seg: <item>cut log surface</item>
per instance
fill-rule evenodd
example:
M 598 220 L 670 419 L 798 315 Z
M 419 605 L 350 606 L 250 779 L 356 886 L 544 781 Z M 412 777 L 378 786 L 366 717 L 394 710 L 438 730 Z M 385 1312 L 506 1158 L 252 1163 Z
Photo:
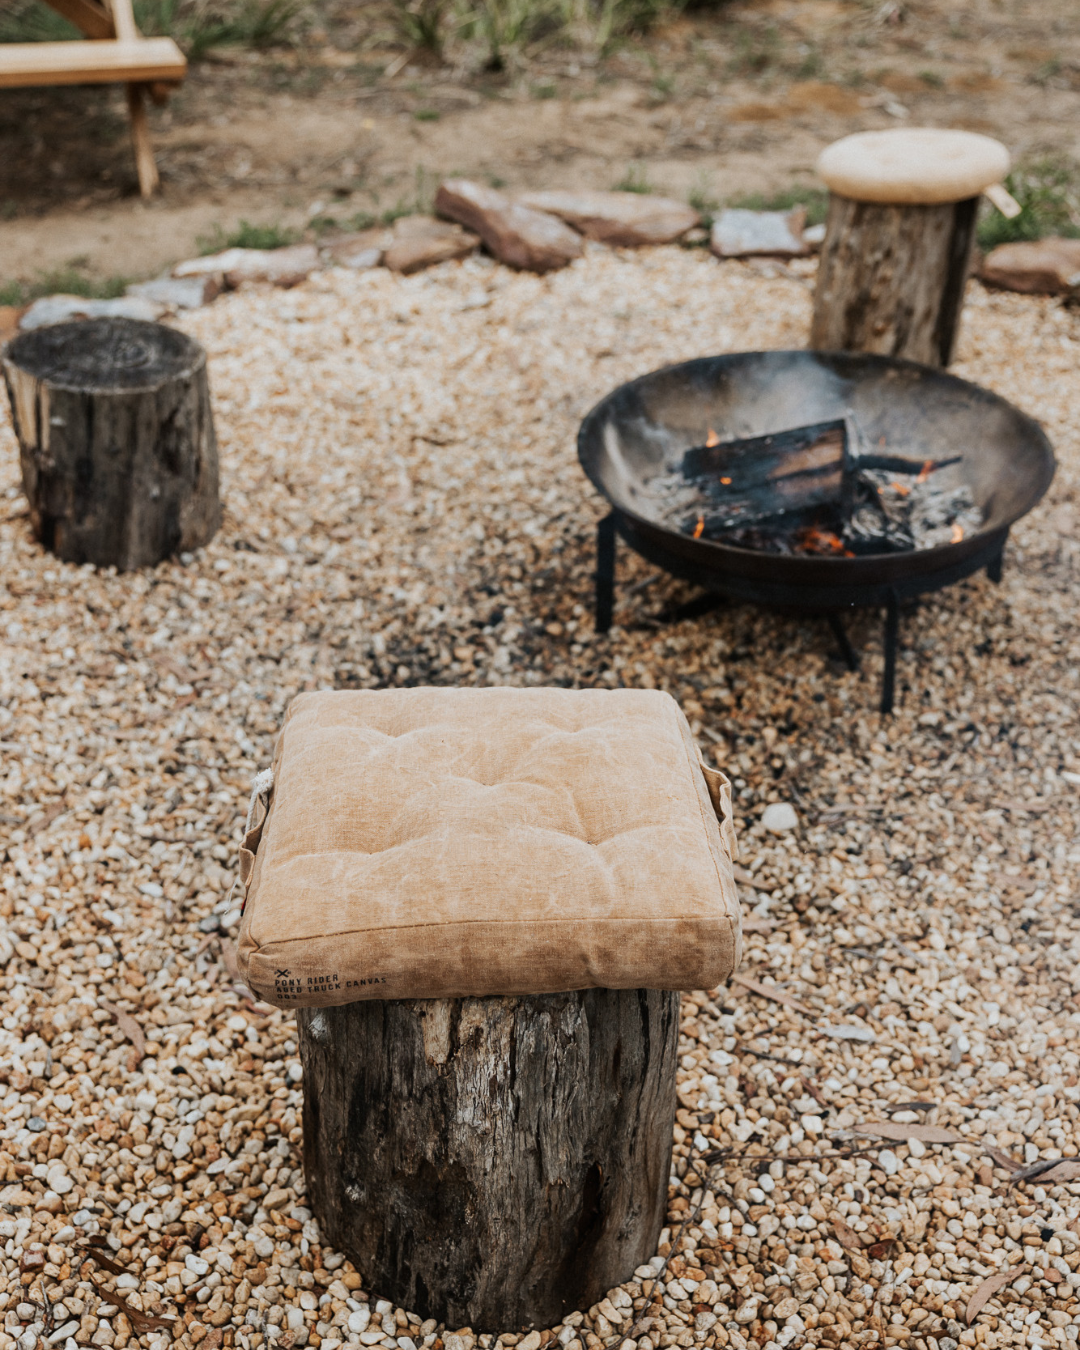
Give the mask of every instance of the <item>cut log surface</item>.
M 3 369 L 21 453 L 22 474 L 34 533 L 45 547 L 65 561 L 128 569 L 155 564 L 174 553 L 204 545 L 219 527 L 218 458 L 210 405 L 205 351 L 188 336 L 162 325 L 121 318 L 102 318 L 43 327 L 18 336 L 3 351 Z
M 327 1241 L 351 1258 L 371 1292 L 450 1325 L 495 1332 L 553 1325 L 575 1308 L 588 1308 L 654 1254 L 665 1213 L 674 1117 L 679 995 L 673 992 L 589 990 L 556 995 L 372 1002 L 298 1011 L 305 1088 L 304 1163 L 310 1202 Z
M 859 202 L 835 194 L 831 197 L 827 229 L 816 285 L 810 344 L 813 349 L 871 352 L 937 365 L 948 365 L 954 347 L 973 242 L 977 199 L 930 205 Z

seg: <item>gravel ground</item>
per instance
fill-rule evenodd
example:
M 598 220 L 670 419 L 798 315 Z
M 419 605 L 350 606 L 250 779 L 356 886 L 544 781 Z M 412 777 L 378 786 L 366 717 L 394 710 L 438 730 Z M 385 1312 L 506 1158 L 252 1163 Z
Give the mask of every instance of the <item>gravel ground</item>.
M 247 791 L 290 699 L 299 689 L 427 682 L 637 685 L 670 689 L 736 787 L 749 927 L 744 974 L 772 994 L 741 985 L 685 998 L 678 1126 L 669 1224 L 653 1267 L 565 1326 L 500 1343 L 593 1350 L 631 1335 L 639 1346 L 905 1345 L 921 1350 L 1076 1343 L 1080 1309 L 1080 1184 L 1011 1183 L 1004 1155 L 1026 1162 L 1080 1153 L 1080 931 L 1073 893 L 1080 758 L 1075 718 L 1080 632 L 1066 595 L 1080 563 L 1080 323 L 1057 302 L 971 290 L 958 368 L 1044 419 L 1062 462 L 1050 499 L 1015 532 L 1000 588 L 979 576 L 904 615 L 898 714 L 884 723 L 873 711 L 880 678 L 879 616 L 854 623 L 862 674 L 841 667 L 826 627 L 739 608 L 665 626 L 659 620 L 689 592 L 622 555 L 618 628 L 597 640 L 589 619 L 593 528 L 602 508 L 576 466 L 572 442 L 580 414 L 618 381 L 667 361 L 725 349 L 802 345 L 809 321 L 809 268 L 755 270 L 675 248 L 623 256 L 592 247 L 579 265 L 542 280 L 474 259 L 416 277 L 328 272 L 293 292 L 241 291 L 185 322 L 210 351 L 228 516 L 207 550 L 142 574 L 118 576 L 57 564 L 30 541 L 10 428 L 2 426 L 0 818 L 5 834 L 0 1177 L 0 1347 L 95 1346 L 387 1346 L 466 1350 L 476 1338 L 391 1307 L 318 1238 L 299 1171 L 301 1076 L 292 1017 L 253 1002 L 234 977 L 232 868 Z M 890 1118 L 943 1127 L 945 1141 L 858 1136 L 853 1127 Z M 760 818 L 773 801 L 795 806 L 798 828 L 771 835 Z M 967 1326 L 968 1299 L 996 1271 L 1013 1275 Z

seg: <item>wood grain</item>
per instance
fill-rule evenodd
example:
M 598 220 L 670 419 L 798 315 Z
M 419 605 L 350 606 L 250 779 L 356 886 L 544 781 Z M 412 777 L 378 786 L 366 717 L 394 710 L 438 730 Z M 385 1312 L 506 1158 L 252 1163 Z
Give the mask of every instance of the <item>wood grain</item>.
M 831 195 L 827 228 L 816 285 L 810 345 L 814 349 L 880 353 L 940 366 L 948 365 L 954 347 L 973 242 L 977 199 L 934 205 L 902 205 L 858 202 L 835 194 Z
M 305 1087 L 304 1160 L 309 1200 L 328 1241 L 351 1258 L 372 1292 L 453 1326 L 469 1325 L 477 1332 L 555 1324 L 573 1308 L 588 1308 L 653 1254 L 664 1219 L 674 1119 L 679 995 L 672 992 L 593 989 L 563 994 L 450 1000 L 364 1001 L 340 1007 L 298 1010 Z

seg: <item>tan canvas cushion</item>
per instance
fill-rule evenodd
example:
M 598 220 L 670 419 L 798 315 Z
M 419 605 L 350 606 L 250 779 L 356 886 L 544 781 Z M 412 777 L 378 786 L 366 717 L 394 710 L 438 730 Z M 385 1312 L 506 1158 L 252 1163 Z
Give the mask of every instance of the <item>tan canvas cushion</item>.
M 976 196 L 992 185 L 1001 182 L 1009 172 L 1010 158 L 1006 147 L 993 138 L 965 131 L 933 128 L 900 128 L 852 134 L 826 147 L 817 160 L 817 171 L 833 193 L 858 201 L 909 204 L 929 204 L 955 202 Z
M 239 968 L 254 991 L 277 1006 L 340 1004 L 359 999 L 543 993 L 591 987 L 712 988 L 730 975 L 740 955 L 739 905 L 732 873 L 733 836 L 726 778 L 704 766 L 676 701 L 662 692 L 419 688 L 304 694 L 291 703 L 275 755 L 273 796 L 264 824 L 250 833 L 244 875 L 250 880 L 239 940 Z

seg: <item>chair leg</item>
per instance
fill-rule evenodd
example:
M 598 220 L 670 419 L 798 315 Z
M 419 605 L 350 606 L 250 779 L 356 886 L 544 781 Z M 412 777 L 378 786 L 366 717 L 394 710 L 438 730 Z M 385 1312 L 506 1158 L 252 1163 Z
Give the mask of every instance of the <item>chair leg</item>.
M 145 199 L 151 197 L 159 186 L 159 179 L 151 143 L 143 85 L 134 83 L 126 86 L 133 145 L 141 196 Z

